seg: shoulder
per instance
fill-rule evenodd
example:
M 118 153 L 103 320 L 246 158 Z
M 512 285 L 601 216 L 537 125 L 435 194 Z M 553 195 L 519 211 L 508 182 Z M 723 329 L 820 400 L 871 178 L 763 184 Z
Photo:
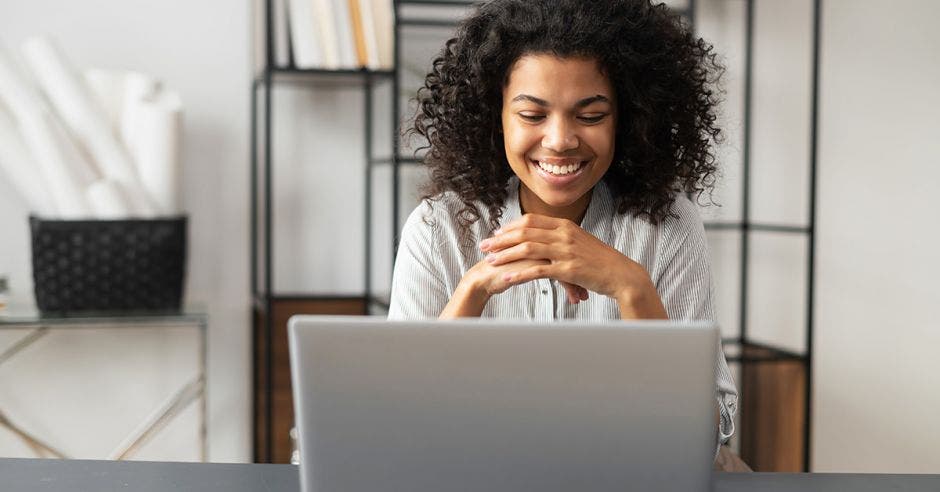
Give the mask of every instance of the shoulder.
M 414 230 L 431 231 L 435 232 L 448 229 L 456 222 L 455 218 L 456 214 L 463 206 L 455 193 L 447 192 L 435 197 L 423 199 L 410 214 L 404 225 L 405 231 Z
M 683 242 L 691 236 L 697 237 L 704 236 L 704 229 L 698 205 L 684 193 L 676 193 L 674 196 L 674 201 L 670 207 L 669 213 L 663 220 L 660 225 L 662 237 L 668 241 L 674 241 Z
M 702 220 L 699 211 L 699 207 L 683 193 L 675 193 L 672 202 L 664 218 L 658 221 L 653 221 L 648 214 L 629 211 L 624 213 L 615 212 L 615 207 L 611 206 L 617 236 L 628 237 L 634 239 L 638 237 L 646 237 L 657 243 L 670 243 L 685 240 L 689 235 L 701 230 L 704 235 Z
M 431 198 L 422 200 L 409 216 L 402 231 L 402 240 L 417 235 L 439 244 L 444 243 L 456 243 L 462 235 L 460 229 L 458 218 L 465 208 L 465 204 L 455 192 L 446 192 Z M 481 218 L 471 225 L 466 240 L 477 241 L 486 234 L 486 229 L 489 218 L 488 208 L 477 202 L 476 206 Z

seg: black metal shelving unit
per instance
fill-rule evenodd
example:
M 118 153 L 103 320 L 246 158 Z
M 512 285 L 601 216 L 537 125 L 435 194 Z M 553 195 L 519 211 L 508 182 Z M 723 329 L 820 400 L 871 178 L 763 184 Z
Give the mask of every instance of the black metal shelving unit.
M 255 438 L 259 439 L 257 427 L 260 420 L 266 430 L 255 445 L 255 462 L 270 462 L 272 455 L 272 377 L 274 364 L 272 350 L 274 329 L 273 308 L 275 302 L 286 300 L 359 300 L 365 305 L 362 315 L 388 308 L 387 293 L 376 293 L 372 284 L 373 260 L 372 242 L 373 208 L 371 193 L 375 166 L 391 166 L 391 189 L 392 265 L 399 240 L 400 218 L 401 170 L 403 166 L 421 164 L 418 158 L 401 156 L 399 135 L 401 68 L 401 36 L 403 27 L 453 27 L 451 20 L 401 18 L 402 5 L 464 7 L 478 3 L 472 0 L 394 0 L 394 64 L 390 70 L 345 69 L 337 70 L 295 68 L 292 55 L 290 66 L 274 66 L 273 0 L 264 0 L 265 60 L 263 68 L 253 77 L 250 101 L 250 171 L 251 175 L 250 206 L 250 281 L 253 314 L 253 340 L 264 347 L 252 357 L 255 385 L 254 406 Z M 364 288 L 361 295 L 329 296 L 298 293 L 278 293 L 274 291 L 272 243 L 274 226 L 272 194 L 272 94 L 275 84 L 296 83 L 313 86 L 337 81 L 351 82 L 362 86 L 364 102 L 363 120 L 365 176 L 364 181 Z M 744 121 L 743 205 L 741 221 L 705 223 L 707 231 L 737 231 L 741 234 L 739 336 L 723 340 L 729 363 L 741 364 L 740 388 L 750 365 L 783 361 L 803 361 L 807 373 L 804 440 L 804 470 L 809 470 L 814 267 L 816 196 L 816 135 L 819 58 L 819 24 L 820 0 L 814 0 L 814 21 L 813 60 L 810 216 L 807 226 L 758 223 L 750 220 L 750 145 L 754 0 L 747 0 Z M 802 354 L 759 343 L 749 338 L 747 329 L 750 232 L 764 232 L 805 235 L 808 239 L 807 258 L 807 276 L 806 351 Z M 374 88 L 383 83 L 391 84 L 391 147 L 389 155 L 376 157 L 372 142 L 375 107 Z M 679 12 L 694 26 L 697 0 L 688 0 L 688 9 Z M 759 350 L 761 355 L 749 355 L 750 348 Z
M 809 172 L 809 211 L 806 225 L 767 224 L 752 221 L 750 184 L 751 174 L 751 138 L 753 106 L 753 54 L 755 23 L 755 0 L 746 0 L 745 41 L 745 58 L 743 162 L 742 185 L 742 217 L 739 223 L 706 223 L 706 230 L 734 230 L 740 233 L 739 328 L 737 337 L 723 340 L 728 362 L 740 364 L 739 401 L 744 399 L 743 389 L 747 384 L 753 365 L 789 361 L 802 362 L 805 372 L 805 385 L 802 438 L 803 442 L 802 469 L 807 472 L 811 470 L 813 334 L 814 326 L 815 276 L 815 248 L 817 205 L 817 157 L 819 73 L 821 0 L 812 0 L 813 15 L 811 77 Z M 749 335 L 748 327 L 751 232 L 760 232 L 802 236 L 806 238 L 806 279 L 805 292 L 806 306 L 804 330 L 806 345 L 803 354 L 754 341 Z M 748 355 L 749 349 L 754 349 L 761 355 Z
M 478 2 L 466 0 L 394 0 L 394 55 L 392 68 L 387 70 L 351 69 L 300 69 L 295 67 L 291 53 L 289 66 L 274 66 L 274 43 L 273 0 L 264 0 L 264 22 L 265 28 L 263 69 L 253 77 L 250 102 L 250 187 L 250 263 L 250 278 L 253 319 L 253 340 L 263 348 L 253 356 L 253 372 L 256 392 L 253 413 L 255 428 L 255 444 L 254 461 L 272 462 L 272 424 L 274 357 L 272 353 L 275 331 L 284 327 L 274 326 L 274 304 L 279 301 L 334 300 L 363 302 L 363 314 L 388 308 L 387 295 L 375 293 L 372 283 L 373 261 L 372 241 L 373 207 L 371 194 L 376 166 L 391 166 L 391 221 L 393 244 L 397 246 L 399 237 L 401 173 L 402 166 L 421 164 L 418 158 L 401 156 L 398 129 L 401 110 L 399 96 L 401 81 L 401 32 L 403 27 L 453 27 L 454 21 L 419 18 L 403 18 L 400 14 L 402 5 L 466 7 Z M 274 226 L 272 195 L 273 162 L 272 149 L 272 111 L 273 87 L 278 84 L 291 83 L 322 87 L 337 80 L 362 85 L 364 101 L 363 121 L 365 176 L 363 185 L 365 190 L 364 223 L 364 288 L 362 294 L 335 296 L 276 292 L 274 288 L 272 247 Z M 377 84 L 391 84 L 391 147 L 388 154 L 377 156 L 372 141 L 375 112 L 374 90 Z M 259 420 L 266 429 L 259 435 L 257 427 Z M 396 247 L 392 247 L 393 262 Z

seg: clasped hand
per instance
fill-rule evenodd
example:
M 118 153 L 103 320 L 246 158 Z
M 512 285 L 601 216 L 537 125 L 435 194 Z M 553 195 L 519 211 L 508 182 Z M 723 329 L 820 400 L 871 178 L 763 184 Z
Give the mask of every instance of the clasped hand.
M 515 285 L 541 278 L 555 279 L 565 287 L 569 302 L 576 303 L 588 299 L 590 291 L 623 301 L 638 292 L 648 293 L 649 289 L 654 289 L 648 274 L 642 266 L 601 241 L 571 221 L 537 214 L 527 214 L 501 228 L 491 237 L 480 243 L 480 249 L 488 255 L 471 270 L 488 296 L 496 295 Z

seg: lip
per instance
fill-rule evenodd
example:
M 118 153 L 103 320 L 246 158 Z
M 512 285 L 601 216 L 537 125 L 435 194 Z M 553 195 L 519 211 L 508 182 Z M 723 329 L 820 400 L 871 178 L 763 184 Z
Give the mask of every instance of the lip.
M 567 158 L 568 159 L 548 158 L 542 158 L 537 160 L 533 159 L 529 159 L 529 164 L 535 169 L 535 173 L 545 181 L 551 185 L 556 186 L 563 186 L 575 181 L 583 175 L 585 170 L 589 168 L 591 164 L 591 160 L 582 160 Z M 558 176 L 544 170 L 538 165 L 538 160 L 556 165 L 567 165 L 573 163 L 579 163 L 583 164 L 578 170 L 570 174 Z

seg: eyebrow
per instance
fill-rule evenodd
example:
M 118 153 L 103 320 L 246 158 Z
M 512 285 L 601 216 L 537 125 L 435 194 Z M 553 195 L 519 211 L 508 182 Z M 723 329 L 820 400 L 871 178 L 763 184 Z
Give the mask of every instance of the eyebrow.
M 525 94 L 520 94 L 513 98 L 511 102 L 524 101 L 528 101 L 543 107 L 549 107 L 550 103 L 543 99 L 533 96 Z M 589 105 L 595 102 L 603 102 L 610 103 L 610 100 L 606 97 L 602 95 L 596 95 L 579 100 L 575 105 L 576 108 L 581 108 Z

